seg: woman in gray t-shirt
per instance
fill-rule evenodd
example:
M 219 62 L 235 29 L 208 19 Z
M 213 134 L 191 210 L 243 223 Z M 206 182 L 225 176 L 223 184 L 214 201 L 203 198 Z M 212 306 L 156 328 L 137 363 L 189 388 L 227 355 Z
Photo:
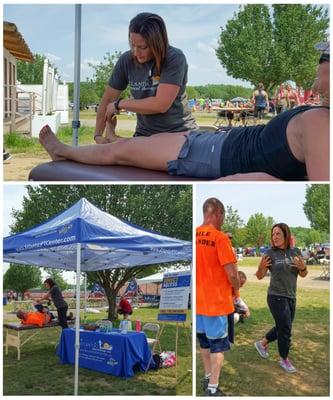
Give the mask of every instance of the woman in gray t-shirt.
M 48 277 L 44 282 L 44 286 L 49 290 L 48 293 L 43 296 L 38 302 L 42 302 L 44 300 L 49 300 L 51 299 L 55 306 L 57 310 L 59 324 L 63 329 L 68 328 L 67 319 L 68 304 L 64 299 L 62 293 L 60 289 L 56 284 L 54 280 Z
M 258 279 L 263 279 L 269 269 L 271 276 L 267 300 L 269 308 L 275 321 L 275 326 L 267 332 L 265 336 L 262 340 L 255 342 L 255 347 L 262 358 L 268 358 L 268 343 L 278 340 L 278 349 L 281 358 L 279 364 L 285 371 L 291 373 L 296 372 L 296 368 L 291 363 L 288 358 L 291 341 L 291 336 L 292 324 L 295 313 L 297 276 L 305 277 L 308 272 L 303 260 L 298 249 L 290 247 L 291 239 L 291 233 L 287 224 L 279 223 L 273 226 L 271 232 L 271 238 L 272 248 L 268 250 L 267 254 L 261 259 L 256 275 Z
M 162 132 L 176 132 L 189 131 L 198 129 L 187 103 L 185 88 L 186 88 L 188 68 L 186 59 L 182 51 L 169 45 L 165 23 L 160 16 L 150 13 L 140 13 L 130 21 L 129 30 L 129 41 L 131 49 L 121 55 L 114 68 L 103 96 L 96 118 L 96 130 L 94 136 L 96 143 L 105 143 L 114 141 L 117 137 L 115 133 L 115 122 L 112 130 L 107 130 L 105 136 L 102 136 L 105 128 L 105 116 L 111 117 L 123 110 L 136 113 L 137 121 L 135 136 L 149 136 Z M 129 86 L 132 98 L 126 99 L 120 98 L 121 93 Z

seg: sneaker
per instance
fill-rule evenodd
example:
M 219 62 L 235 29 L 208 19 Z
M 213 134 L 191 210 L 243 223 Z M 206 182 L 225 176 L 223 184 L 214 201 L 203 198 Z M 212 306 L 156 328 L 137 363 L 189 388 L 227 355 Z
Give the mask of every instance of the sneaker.
M 3 152 L 3 162 L 8 161 L 12 158 L 11 154 L 7 152 Z
M 208 388 L 209 380 L 209 376 L 208 378 L 206 377 L 205 376 L 202 382 L 202 387 L 204 392 L 206 392 L 206 391 Z
M 280 359 L 279 364 L 286 372 L 291 373 L 295 373 L 297 371 L 296 369 L 291 363 L 288 358 L 286 359 Z
M 258 341 L 254 343 L 254 345 L 257 350 L 259 354 L 262 358 L 268 358 L 269 356 L 269 354 L 267 350 L 267 347 L 264 347 L 261 342 L 262 341 Z
M 207 390 L 205 392 L 205 396 L 209 397 L 211 396 L 215 397 L 226 396 L 228 395 L 225 393 L 219 388 L 216 389 L 215 393 L 212 393 L 207 387 Z

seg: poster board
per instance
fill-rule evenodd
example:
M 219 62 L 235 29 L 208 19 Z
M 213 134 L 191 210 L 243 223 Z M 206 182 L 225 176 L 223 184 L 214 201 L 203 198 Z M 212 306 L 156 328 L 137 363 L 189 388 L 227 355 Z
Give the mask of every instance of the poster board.
M 161 290 L 161 295 L 158 318 L 159 321 L 165 321 L 182 322 L 186 321 L 191 283 L 191 270 L 186 271 L 172 272 L 163 274 L 163 280 Z

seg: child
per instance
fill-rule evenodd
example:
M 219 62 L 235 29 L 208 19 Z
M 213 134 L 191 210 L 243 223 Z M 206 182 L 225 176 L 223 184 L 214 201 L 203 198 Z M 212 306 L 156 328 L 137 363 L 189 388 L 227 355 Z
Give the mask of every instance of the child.
M 248 307 L 245 302 L 241 299 L 240 295 L 240 291 L 233 291 L 233 300 L 235 309 L 234 316 L 234 323 L 236 323 L 239 321 L 244 322 L 244 318 L 248 318 L 250 316 L 250 312 Z M 244 286 L 247 280 L 247 276 L 246 275 L 243 271 L 239 271 L 238 273 L 240 281 L 240 287 Z

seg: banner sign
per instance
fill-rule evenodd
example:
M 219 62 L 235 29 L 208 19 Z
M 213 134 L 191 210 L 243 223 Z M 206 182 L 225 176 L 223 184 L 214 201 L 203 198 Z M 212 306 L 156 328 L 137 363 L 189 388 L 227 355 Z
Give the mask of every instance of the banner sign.
M 191 271 L 181 271 L 177 272 L 172 272 L 163 274 L 163 279 L 161 291 L 161 295 L 158 318 L 159 321 L 164 321 L 185 322 L 188 308 L 190 290 L 191 280 Z

